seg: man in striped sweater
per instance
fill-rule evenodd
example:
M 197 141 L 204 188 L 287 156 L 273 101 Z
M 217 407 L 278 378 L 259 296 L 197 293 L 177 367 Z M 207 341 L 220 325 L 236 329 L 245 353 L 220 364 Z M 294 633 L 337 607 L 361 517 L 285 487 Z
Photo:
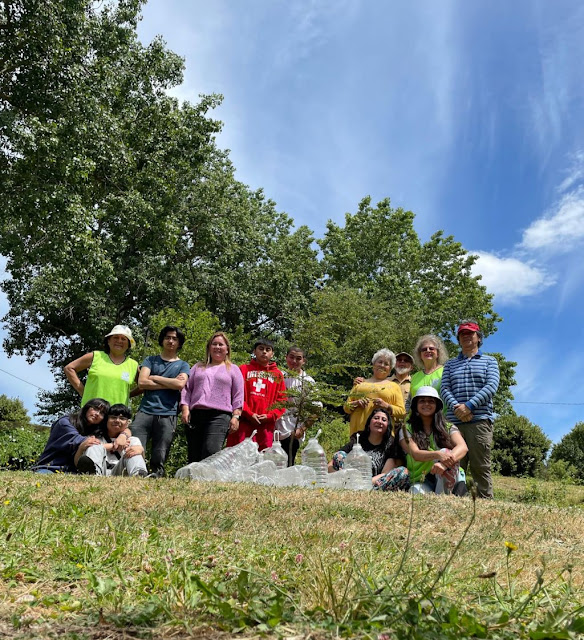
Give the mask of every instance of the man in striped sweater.
M 476 483 L 479 498 L 493 498 L 493 489 L 491 475 L 491 449 L 493 437 L 493 397 L 499 385 L 499 370 L 497 361 L 494 357 L 483 354 L 480 349 L 483 341 L 483 336 L 477 323 L 473 321 L 463 321 L 458 328 L 457 337 L 462 351 L 457 357 L 449 360 L 444 366 L 441 384 L 441 395 L 447 409 L 447 420 L 458 427 L 468 445 L 468 453 L 461 462 L 461 467 L 466 470 L 469 465 L 472 476 Z

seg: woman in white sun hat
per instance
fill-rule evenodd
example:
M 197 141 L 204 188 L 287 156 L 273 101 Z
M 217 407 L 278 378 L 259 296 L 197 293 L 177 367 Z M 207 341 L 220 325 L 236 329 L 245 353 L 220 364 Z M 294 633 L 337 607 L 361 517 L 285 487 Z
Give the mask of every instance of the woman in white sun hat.
M 436 389 L 431 386 L 422 386 L 417 391 L 411 403 L 411 413 L 406 426 L 400 433 L 400 445 L 406 453 L 407 467 L 409 473 L 412 493 L 451 493 L 456 483 L 462 480 L 459 463 L 468 450 L 467 446 L 457 427 L 446 422 L 442 413 L 443 403 Z M 455 493 L 459 493 L 458 488 Z
M 111 405 L 118 404 L 129 405 L 130 389 L 137 382 L 138 368 L 138 362 L 128 356 L 129 349 L 134 348 L 135 344 L 130 328 L 124 325 L 116 325 L 104 338 L 104 345 L 103 350 L 97 350 L 86 354 L 66 365 L 64 369 L 65 374 L 72 387 L 82 396 L 81 407 L 90 400 L 97 397 L 106 399 Z M 78 378 L 78 373 L 88 369 L 87 378 L 85 384 Z

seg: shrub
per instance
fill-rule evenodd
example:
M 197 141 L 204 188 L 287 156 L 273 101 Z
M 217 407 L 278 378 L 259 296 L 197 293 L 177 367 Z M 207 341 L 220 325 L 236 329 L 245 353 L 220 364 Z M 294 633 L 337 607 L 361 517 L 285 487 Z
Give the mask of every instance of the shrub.
M 557 481 L 570 483 L 574 483 L 578 482 L 578 470 L 571 464 L 561 459 L 559 460 L 549 460 L 547 464 L 540 470 L 537 477 L 549 481 Z
M 45 447 L 50 431 L 48 428 L 31 425 L 24 425 L 20 426 L 15 426 L 0 428 L 0 470 L 21 470 L 26 469 L 32 465 L 39 458 Z
M 493 466 L 504 476 L 534 476 L 539 469 L 541 469 L 551 443 L 540 427 L 532 423 L 524 416 L 506 415 L 498 418 L 494 423 Z
M 554 446 L 551 456 L 551 461 L 557 461 L 562 460 L 569 465 L 573 466 L 577 476 L 580 480 L 584 480 L 584 422 L 578 422 L 570 432 L 563 437 L 561 441 Z

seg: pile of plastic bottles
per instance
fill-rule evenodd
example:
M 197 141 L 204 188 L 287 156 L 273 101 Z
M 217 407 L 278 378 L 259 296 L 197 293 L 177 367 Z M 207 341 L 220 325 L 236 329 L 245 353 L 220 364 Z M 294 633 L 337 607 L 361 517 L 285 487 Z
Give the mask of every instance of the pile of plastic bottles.
M 325 451 L 318 441 L 319 432 L 308 443 L 302 452 L 302 464 L 287 468 L 287 455 L 276 437 L 272 447 L 259 452 L 257 443 L 252 440 L 255 433 L 236 446 L 226 448 L 200 462 L 194 462 L 178 470 L 175 477 L 185 479 L 221 482 L 249 482 L 269 486 L 293 486 L 361 490 L 371 490 L 371 460 L 358 442 L 347 456 L 344 470 L 329 474 Z

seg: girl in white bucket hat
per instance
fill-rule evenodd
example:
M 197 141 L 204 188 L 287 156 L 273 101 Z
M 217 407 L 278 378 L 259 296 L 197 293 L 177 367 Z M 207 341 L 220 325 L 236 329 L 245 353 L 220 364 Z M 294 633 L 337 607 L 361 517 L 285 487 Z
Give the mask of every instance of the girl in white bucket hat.
M 410 477 L 411 493 L 451 493 L 457 481 L 462 481 L 459 463 L 468 450 L 464 439 L 456 427 L 446 422 L 442 411 L 443 403 L 436 389 L 431 386 L 422 386 L 417 391 L 411 403 L 411 414 L 408 420 L 408 426 L 400 432 L 400 444 L 407 454 L 407 466 Z
M 98 397 L 106 399 L 111 405 L 118 404 L 129 405 L 130 389 L 137 382 L 138 368 L 138 362 L 128 356 L 128 352 L 136 344 L 129 327 L 122 325 L 116 325 L 104 338 L 103 349 L 87 353 L 66 365 L 64 371 L 69 382 L 82 398 L 81 406 L 91 399 Z M 85 384 L 78 378 L 78 372 L 88 370 L 87 378 Z

